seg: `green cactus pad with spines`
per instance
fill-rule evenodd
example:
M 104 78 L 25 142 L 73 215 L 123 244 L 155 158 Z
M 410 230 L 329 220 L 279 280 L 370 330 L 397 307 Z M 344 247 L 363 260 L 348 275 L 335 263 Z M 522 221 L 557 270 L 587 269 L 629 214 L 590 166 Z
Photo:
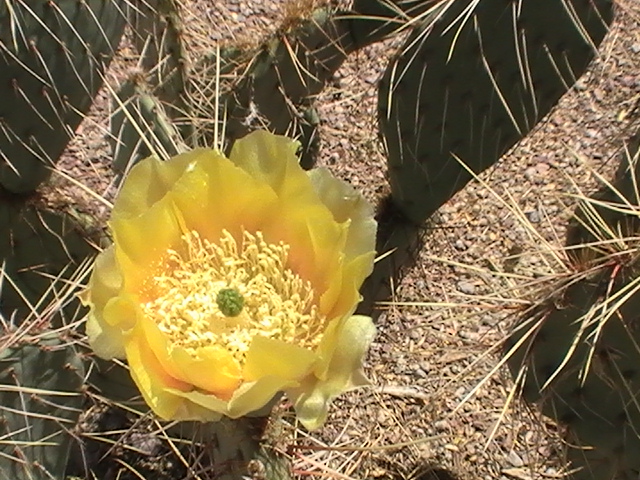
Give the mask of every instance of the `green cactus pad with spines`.
M 0 2 L 0 84 L 3 90 L 0 106 L 0 185 L 11 192 L 24 193 L 32 191 L 47 177 L 91 105 L 93 99 L 103 82 L 103 73 L 120 41 L 126 22 L 121 3 L 115 0 L 36 0 L 24 1 L 10 0 Z
M 379 120 L 388 153 L 389 176 L 394 200 L 412 222 L 421 223 L 473 177 L 460 163 L 477 173 L 491 166 L 542 119 L 585 70 L 612 21 L 613 9 L 611 0 L 526 0 L 516 1 L 494 0 L 444 1 L 428 16 L 423 26 L 411 34 L 395 60 L 390 63 L 382 80 L 378 98 Z
M 290 461 L 273 447 L 282 432 L 275 431 L 282 420 L 274 418 L 279 414 L 273 412 L 271 417 L 257 415 L 231 419 L 225 417 L 215 422 L 182 422 L 169 429 L 169 433 L 194 445 L 213 445 L 205 448 L 203 463 L 207 464 L 214 478 L 218 480 L 241 480 L 247 478 L 258 478 L 266 480 L 292 480 Z M 271 410 L 271 406 L 262 410 Z
M 1 340 L 3 346 L 0 350 L 0 445 L 0 480 L 47 480 L 64 478 L 72 437 L 69 432 L 73 429 L 80 414 L 83 401 L 81 390 L 84 374 L 82 361 L 68 339 L 63 339 L 53 332 L 30 339 L 21 338 L 6 345 L 10 339 L 7 334 Z
M 356 44 L 360 46 L 364 46 L 382 40 L 386 37 L 402 31 L 411 22 L 418 18 L 429 14 L 431 10 L 438 9 L 438 3 L 442 0 L 354 0 L 349 13 L 351 25 L 350 34 Z
M 612 188 L 603 188 L 590 197 L 583 199 L 578 205 L 574 216 L 567 232 L 567 245 L 570 249 L 568 253 L 576 268 L 584 268 L 589 262 L 598 261 L 609 251 L 614 251 L 624 249 L 625 238 L 634 238 L 633 232 L 640 232 L 640 219 L 635 210 L 638 203 L 638 179 L 640 174 L 637 170 L 640 159 L 640 131 L 629 140 L 625 148 L 625 152 L 615 175 L 616 181 Z M 605 224 L 609 228 L 602 228 Z
M 187 110 L 186 93 L 186 84 L 189 78 L 187 54 L 182 39 L 182 26 L 179 3 L 174 0 L 133 0 L 129 8 L 129 17 L 134 45 L 141 57 L 140 64 L 147 74 L 146 81 L 151 88 L 150 92 L 163 104 L 165 112 L 179 128 L 184 139 L 192 134 L 191 123 L 186 120 L 190 115 Z
M 136 162 L 153 154 L 164 159 L 168 158 L 179 153 L 183 145 L 180 134 L 165 111 L 162 103 L 154 95 L 147 93 L 150 89 L 141 78 L 135 77 L 124 83 L 114 100 L 114 112 L 111 119 L 111 134 L 110 138 L 113 154 L 113 168 L 119 174 L 124 175 Z
M 527 402 L 539 402 L 543 414 L 556 420 L 565 427 L 568 459 L 572 468 L 581 468 L 571 478 L 581 480 L 636 478 L 640 469 L 640 356 L 640 324 L 637 317 L 640 306 L 640 264 L 638 260 L 638 208 L 637 179 L 640 174 L 640 134 L 627 147 L 615 181 L 604 187 L 590 199 L 582 199 L 576 210 L 576 221 L 571 224 L 567 236 L 570 259 L 576 272 L 574 277 L 552 286 L 553 294 L 526 312 L 506 343 L 508 363 L 514 378 L 522 378 L 522 396 Z
M 377 259 L 373 272 L 365 280 L 360 290 L 363 298 L 356 309 L 359 314 L 370 316 L 375 320 L 382 313 L 382 309 L 376 307 L 376 302 L 389 299 L 403 272 L 403 268 L 411 264 L 415 259 L 416 253 L 420 251 L 423 244 L 423 235 L 425 228 L 407 220 L 388 195 L 378 206 L 376 218 L 378 225 L 378 232 L 376 240 L 376 250 L 381 258 Z
M 300 19 L 292 26 L 283 28 L 263 42 L 258 49 L 247 51 L 237 49 L 230 55 L 231 48 L 221 55 L 220 64 L 223 87 L 225 82 L 224 74 L 242 72 L 223 92 L 219 109 L 224 113 L 225 131 L 229 146 L 255 128 L 266 128 L 273 132 L 299 138 L 303 146 L 302 164 L 305 168 L 312 167 L 312 145 L 318 120 L 312 108 L 314 98 L 343 63 L 349 54 L 374 42 L 382 40 L 390 31 L 381 29 L 381 24 L 391 19 L 397 19 L 394 29 L 408 21 L 408 16 L 390 14 L 386 8 L 373 9 L 388 16 L 378 19 L 356 11 L 339 11 L 331 7 L 321 7 L 310 13 L 308 18 Z M 212 111 L 216 69 L 216 55 L 210 54 L 194 65 L 192 78 L 194 82 L 191 106 L 195 118 L 203 119 L 202 125 L 196 128 L 196 144 L 210 145 Z M 419 2 L 418 8 L 411 9 L 412 14 L 421 14 L 429 2 Z
M 315 127 L 305 114 L 310 107 L 312 98 L 321 91 L 325 83 L 343 62 L 350 47 L 344 43 L 349 39 L 346 23 L 335 20 L 330 9 L 322 8 L 313 12 L 308 20 L 301 20 L 298 25 L 286 32 L 281 32 L 267 39 L 258 50 L 245 51 L 228 49 L 220 58 L 221 73 L 243 72 L 236 81 L 226 82 L 222 77 L 222 88 L 219 106 L 224 118 L 225 132 L 229 145 L 256 128 L 266 128 L 275 133 L 293 136 L 301 135 L 303 142 L 314 137 L 313 132 Z M 203 119 L 196 127 L 196 144 L 207 144 L 212 135 L 211 119 L 216 116 L 212 111 L 216 103 L 211 101 L 215 94 L 216 56 L 212 54 L 202 59 L 194 67 L 191 109 L 196 119 Z M 231 83 L 225 90 L 225 83 Z
M 25 320 L 36 316 L 57 325 L 76 319 L 81 305 L 75 296 L 82 267 L 87 267 L 87 261 L 95 255 L 96 249 L 93 242 L 75 220 L 67 214 L 37 208 L 33 206 L 3 200 L 0 204 L 0 264 L 2 278 L 0 294 L 0 315 L 7 320 L 19 324 Z
M 133 381 L 128 369 L 121 361 L 105 360 L 97 357 L 90 351 L 86 352 L 87 358 L 91 358 L 91 366 L 87 380 L 87 386 L 100 395 L 112 401 L 121 403 L 134 403 L 142 405 L 144 404 L 138 388 Z
M 567 287 L 557 286 L 562 293 L 537 308 L 536 314 L 527 315 L 530 323 L 525 323 L 511 335 L 507 343 L 507 351 L 522 342 L 508 360 L 514 379 L 526 368 L 522 397 L 530 403 L 539 402 L 543 414 L 558 421 L 566 428 L 568 445 L 575 446 L 566 452 L 573 468 L 583 467 L 582 471 L 575 474 L 574 479 L 599 480 L 606 477 L 591 476 L 591 471 L 600 469 L 607 465 L 619 473 L 640 471 L 640 439 L 635 433 L 640 427 L 640 327 L 637 320 L 637 313 L 640 309 L 640 293 L 635 293 L 604 322 L 606 299 L 610 299 L 637 278 L 638 271 L 615 272 L 612 267 Z

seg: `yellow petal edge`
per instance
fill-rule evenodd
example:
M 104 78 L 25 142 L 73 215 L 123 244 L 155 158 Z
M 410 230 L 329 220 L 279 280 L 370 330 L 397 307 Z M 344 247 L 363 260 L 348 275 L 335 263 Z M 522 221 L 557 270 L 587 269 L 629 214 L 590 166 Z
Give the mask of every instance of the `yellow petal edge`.
M 298 162 L 296 141 L 259 130 L 236 142 L 228 158 L 214 150 L 198 149 L 178 155 L 165 162 L 149 157 L 132 168 L 115 203 L 109 225 L 114 243 L 97 257 L 89 283 L 81 298 L 90 309 L 85 330 L 96 355 L 105 358 L 127 358 L 132 377 L 152 410 L 163 419 L 213 421 L 224 415 L 234 419 L 268 407 L 278 392 L 285 392 L 294 405 L 298 419 L 308 429 L 317 429 L 324 423 L 331 401 L 343 392 L 367 383 L 362 371 L 363 360 L 376 332 L 371 318 L 353 314 L 360 299 L 359 289 L 373 268 L 376 228 L 372 207 L 354 188 L 332 176 L 327 169 L 302 170 Z M 287 265 L 281 266 L 293 285 L 309 285 L 315 307 L 305 306 L 300 315 L 312 323 L 295 327 L 310 332 L 292 343 L 281 335 L 258 330 L 248 343 L 237 343 L 234 336 L 206 336 L 212 344 L 185 345 L 169 334 L 185 322 L 173 324 L 174 314 L 155 314 L 150 305 L 160 304 L 158 312 L 164 312 L 161 301 L 167 290 L 159 279 L 174 275 L 178 259 L 189 255 L 195 244 L 214 259 L 225 241 L 227 253 L 246 248 L 241 239 L 264 243 L 267 253 L 281 248 Z M 214 311 L 210 300 L 203 300 L 203 308 Z M 249 321 L 259 325 L 268 321 L 251 317 Z M 280 317 L 277 311 L 269 313 L 271 319 Z M 226 340 L 240 347 L 224 347 Z M 212 332 L 220 330 L 215 322 Z

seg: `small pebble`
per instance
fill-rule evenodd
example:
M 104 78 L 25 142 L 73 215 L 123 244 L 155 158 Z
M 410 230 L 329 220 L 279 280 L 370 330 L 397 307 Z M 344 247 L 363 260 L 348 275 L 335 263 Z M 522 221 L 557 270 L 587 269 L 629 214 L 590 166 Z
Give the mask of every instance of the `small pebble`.
M 466 281 L 459 281 L 457 285 L 458 290 L 463 293 L 469 295 L 473 295 L 475 292 L 476 288 L 474 284 L 470 282 Z
M 532 223 L 539 223 L 541 219 L 540 214 L 536 209 L 532 211 L 526 213 L 528 220 Z
M 517 468 L 517 467 L 521 467 L 525 464 L 524 463 L 522 459 L 516 452 L 512 450 L 507 456 L 507 461 L 513 466 Z

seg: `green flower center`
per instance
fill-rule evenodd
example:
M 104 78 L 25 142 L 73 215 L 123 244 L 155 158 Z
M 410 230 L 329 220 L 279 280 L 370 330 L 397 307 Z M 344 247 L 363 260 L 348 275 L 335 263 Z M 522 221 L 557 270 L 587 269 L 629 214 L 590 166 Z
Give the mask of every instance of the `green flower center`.
M 243 230 L 241 240 L 237 241 L 228 231 L 224 231 L 221 239 L 215 244 L 202 238 L 194 230 L 183 237 L 184 244 L 179 253 L 171 249 L 159 274 L 153 277 L 153 298 L 142 304 L 144 313 L 154 319 L 159 328 L 173 345 L 185 347 L 192 355 L 197 356 L 200 348 L 212 346 L 222 346 L 242 364 L 253 338 L 258 335 L 313 349 L 319 344 L 325 325 L 325 317 L 319 312 L 315 293 L 310 282 L 303 279 L 287 267 L 289 250 L 289 245 L 267 243 L 260 232 L 250 233 Z
M 223 288 L 218 293 L 216 297 L 216 302 L 219 309 L 222 314 L 227 317 L 236 317 L 241 313 L 244 306 L 244 297 L 235 288 Z

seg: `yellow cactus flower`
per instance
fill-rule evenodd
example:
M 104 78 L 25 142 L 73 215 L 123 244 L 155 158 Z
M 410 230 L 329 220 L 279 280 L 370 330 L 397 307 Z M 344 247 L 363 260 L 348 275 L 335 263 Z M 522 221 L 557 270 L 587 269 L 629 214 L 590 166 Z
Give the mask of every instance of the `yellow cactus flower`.
M 99 255 L 83 299 L 90 308 L 86 329 L 92 349 L 103 358 L 126 358 L 134 380 L 151 409 L 164 420 L 217 420 L 221 415 L 236 418 L 261 409 L 281 390 L 291 399 L 301 423 L 311 430 L 323 425 L 330 401 L 345 390 L 365 383 L 361 363 L 375 332 L 371 318 L 354 315 L 362 282 L 372 272 L 376 226 L 371 206 L 349 185 L 332 177 L 326 169 L 301 170 L 296 156 L 297 142 L 259 130 L 236 142 L 229 158 L 210 149 L 197 149 L 163 162 L 151 157 L 139 163 L 130 172 L 115 203 L 109 225 L 114 243 Z

